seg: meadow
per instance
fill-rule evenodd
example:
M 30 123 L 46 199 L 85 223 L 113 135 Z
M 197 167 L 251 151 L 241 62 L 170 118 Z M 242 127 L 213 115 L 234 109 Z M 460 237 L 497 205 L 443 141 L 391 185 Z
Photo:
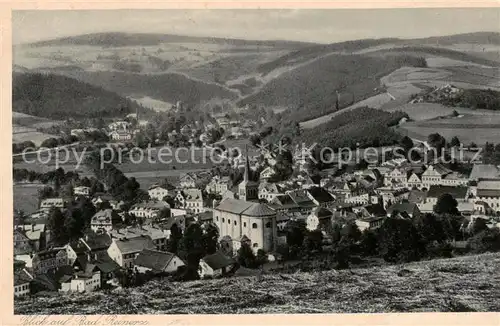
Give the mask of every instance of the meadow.
M 500 267 L 500 253 L 416 262 L 407 264 L 345 270 L 330 270 L 319 272 L 298 272 L 291 274 L 265 274 L 257 276 L 195 281 L 182 283 L 163 280 L 154 280 L 136 288 L 118 289 L 87 294 L 73 294 L 62 296 L 57 293 L 42 293 L 31 298 L 15 299 L 14 314 L 209 314 L 234 313 L 238 314 L 275 313 L 378 313 L 401 312 L 475 312 L 500 311 L 500 281 L 498 271 Z
M 34 183 L 20 183 L 13 185 L 13 204 L 14 210 L 21 210 L 28 214 L 33 212 L 38 209 L 38 190 L 43 187 L 43 185 Z

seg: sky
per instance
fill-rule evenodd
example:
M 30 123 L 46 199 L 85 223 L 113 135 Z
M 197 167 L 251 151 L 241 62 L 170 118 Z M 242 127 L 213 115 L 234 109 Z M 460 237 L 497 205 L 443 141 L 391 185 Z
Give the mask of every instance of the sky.
M 289 40 L 310 42 L 327 43 L 358 39 L 391 37 L 412 38 L 447 35 L 483 31 L 500 31 L 500 8 L 448 9 L 433 9 L 302 9 L 280 10 L 273 9 L 205 10 L 186 10 L 182 9 L 162 10 L 89 10 L 52 11 L 42 10 L 16 11 L 12 12 L 13 30 L 13 44 L 27 43 L 36 41 L 83 34 L 102 32 L 123 32 L 154 33 L 235 38 L 259 40 Z

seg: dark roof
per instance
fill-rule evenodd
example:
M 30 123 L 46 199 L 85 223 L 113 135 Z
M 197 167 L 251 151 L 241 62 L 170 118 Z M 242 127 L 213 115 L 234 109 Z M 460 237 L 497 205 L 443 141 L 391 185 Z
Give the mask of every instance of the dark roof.
M 400 202 L 402 203 L 398 203 L 394 204 L 387 209 L 387 213 L 390 214 L 396 211 L 402 213 L 412 214 L 417 207 L 415 203 L 405 202 Z
M 153 271 L 157 271 L 159 272 L 164 271 L 170 262 L 175 256 L 173 253 L 147 249 L 143 249 L 135 259 L 134 263 L 135 265 L 152 269 Z
M 333 212 L 325 208 L 321 207 L 316 207 L 318 208 L 314 209 L 313 214 L 315 214 L 318 218 L 327 217 L 331 217 L 333 214 Z
M 100 255 L 97 260 L 93 262 L 96 266 L 101 272 L 106 273 L 112 272 L 120 269 L 121 267 L 113 260 L 112 260 L 106 252 L 106 254 Z
M 500 189 L 477 189 L 477 197 L 500 197 Z
M 268 206 L 269 205 L 258 203 L 256 203 L 250 207 L 241 214 L 243 215 L 255 217 L 261 217 L 272 216 L 276 215 L 276 212 Z
M 28 283 L 31 282 L 32 278 L 23 270 L 25 269 L 20 269 L 14 273 L 14 284 L 15 286 Z
M 417 190 L 411 190 L 410 194 L 409 195 L 408 201 L 414 203 L 419 203 L 423 201 L 427 196 L 427 193 L 423 191 Z
M 296 204 L 302 207 L 314 207 L 316 206 L 303 190 L 296 190 L 288 193 L 289 195 Z
M 437 185 L 431 185 L 427 193 L 427 197 L 430 197 L 437 198 L 444 194 L 449 194 L 453 196 L 455 198 L 465 198 L 467 193 L 467 188 L 465 187 L 443 186 Z
M 204 262 L 210 266 L 213 270 L 217 270 L 235 263 L 234 259 L 223 254 L 223 253 L 219 251 L 211 255 L 205 256 L 203 259 Z
M 120 250 L 122 254 L 132 253 L 141 251 L 146 248 L 153 249 L 156 247 L 152 241 L 151 237 L 147 236 L 140 236 L 133 238 L 129 239 L 123 238 L 125 239 L 115 240 L 116 244 Z
M 330 202 L 335 200 L 333 196 L 327 191 L 324 189 L 320 187 L 312 187 L 307 190 L 310 195 L 317 201 L 320 203 Z
M 382 204 L 374 204 L 372 205 L 365 206 L 365 208 L 371 216 L 379 216 L 386 215 L 386 212 Z
M 91 249 L 92 251 L 99 250 L 103 250 L 109 248 L 110 245 L 112 241 L 111 237 L 108 234 L 104 233 L 102 234 L 90 233 L 85 235 L 82 239 Z

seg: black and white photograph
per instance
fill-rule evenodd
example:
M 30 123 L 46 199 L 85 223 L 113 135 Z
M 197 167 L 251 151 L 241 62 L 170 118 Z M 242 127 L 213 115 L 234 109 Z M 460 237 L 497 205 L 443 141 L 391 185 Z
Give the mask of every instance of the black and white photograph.
M 283 9 L 124 9 L 102 10 L 12 10 L 12 95 L 12 124 L 12 182 L 13 256 L 5 269 L 13 269 L 14 315 L 23 315 L 25 325 L 44 322 L 38 316 L 69 315 L 325 314 L 456 312 L 500 312 L 500 8 Z

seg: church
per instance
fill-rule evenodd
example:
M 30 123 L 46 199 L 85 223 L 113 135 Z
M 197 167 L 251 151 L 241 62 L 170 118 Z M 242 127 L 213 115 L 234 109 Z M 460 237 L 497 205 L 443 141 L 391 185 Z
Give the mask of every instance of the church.
M 241 245 L 242 241 L 249 242 L 254 252 L 261 249 L 267 252 L 275 250 L 275 241 L 277 237 L 276 212 L 267 205 L 258 202 L 258 182 L 252 181 L 249 176 L 250 170 L 249 161 L 247 155 L 245 166 L 244 180 L 238 186 L 238 199 L 228 198 L 222 200 L 218 206 L 214 208 L 213 220 L 219 230 L 219 235 L 221 239 L 231 240 L 233 251 L 238 249 Z

